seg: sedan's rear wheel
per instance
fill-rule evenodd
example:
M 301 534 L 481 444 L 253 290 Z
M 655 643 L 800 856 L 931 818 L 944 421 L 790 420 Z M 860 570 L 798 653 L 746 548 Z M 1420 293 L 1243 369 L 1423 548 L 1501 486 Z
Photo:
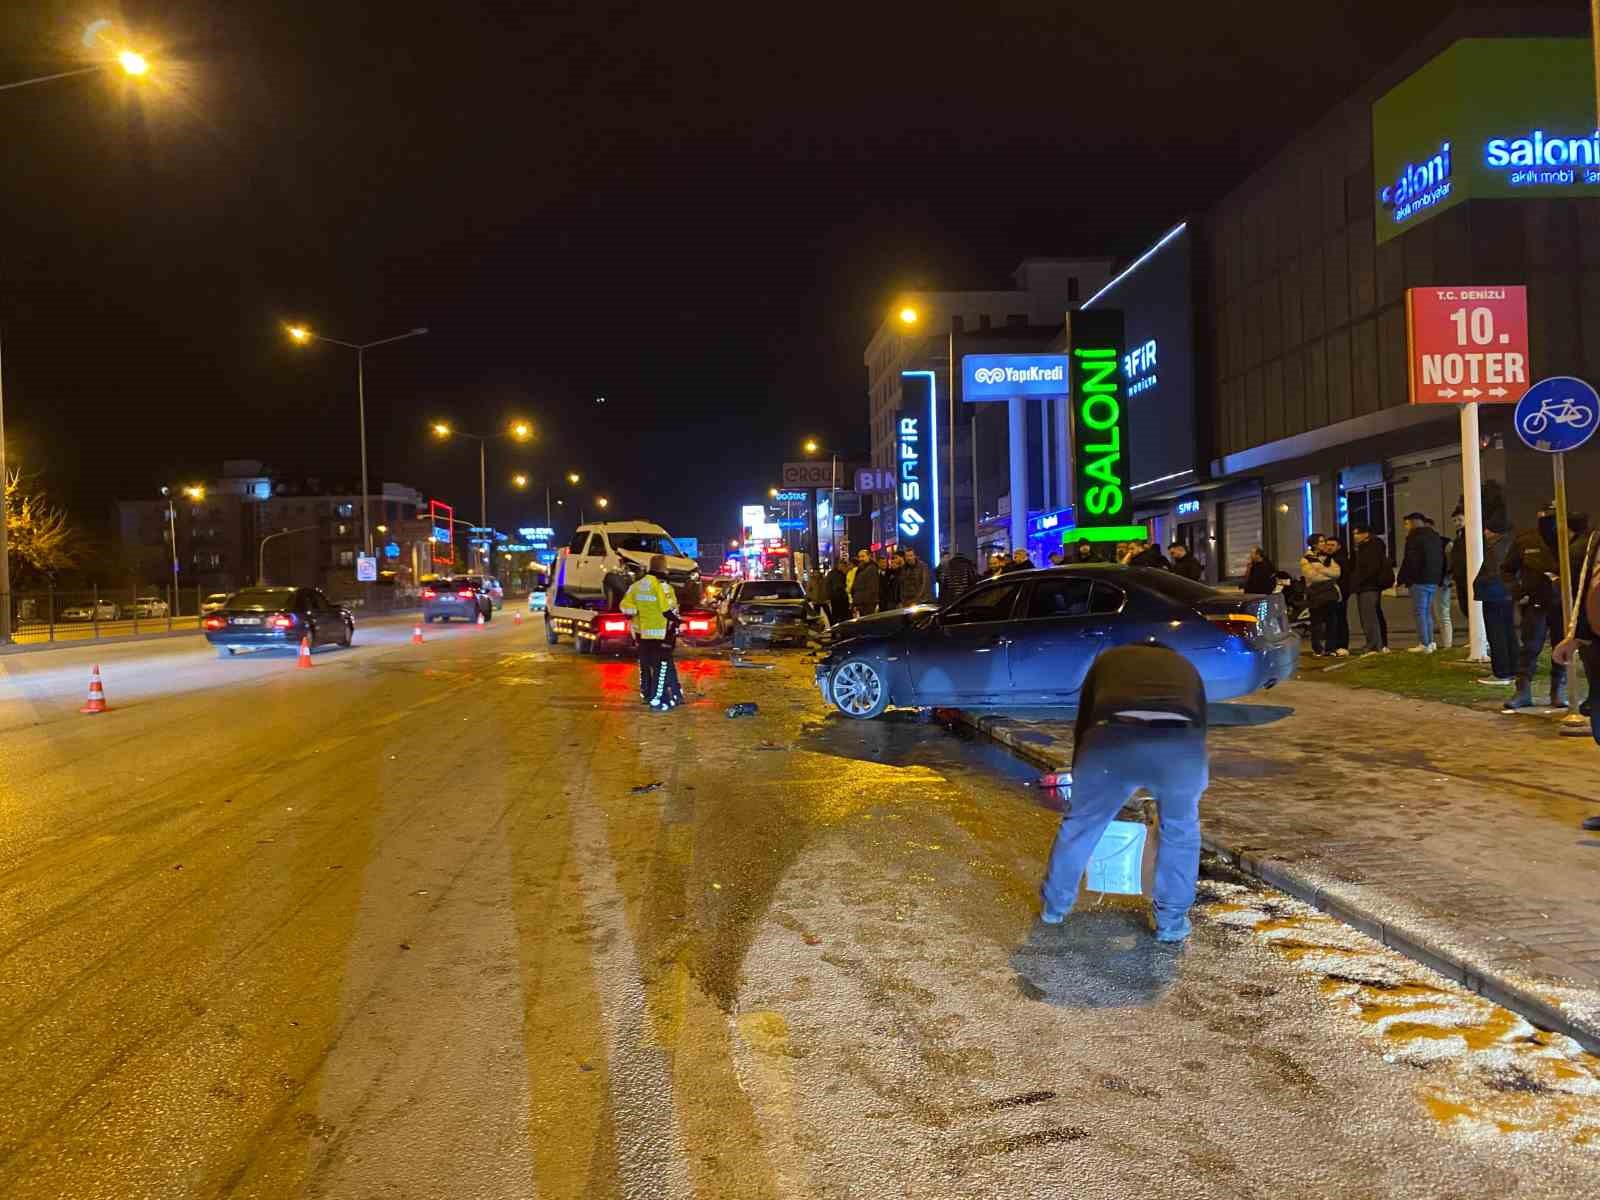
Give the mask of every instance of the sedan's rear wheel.
M 882 714 L 889 704 L 889 690 L 880 668 L 866 659 L 854 658 L 847 661 L 834 670 L 829 680 L 829 695 L 836 707 L 846 716 L 857 719 L 870 719 Z

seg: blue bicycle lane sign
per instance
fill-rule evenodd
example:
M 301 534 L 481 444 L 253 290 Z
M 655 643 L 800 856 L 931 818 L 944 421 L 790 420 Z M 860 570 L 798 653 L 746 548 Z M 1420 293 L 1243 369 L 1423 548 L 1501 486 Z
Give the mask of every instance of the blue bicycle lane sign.
M 1561 453 L 1573 450 L 1585 443 L 1600 425 L 1600 395 L 1589 384 L 1573 377 L 1558 376 L 1544 379 L 1534 384 L 1516 404 L 1513 421 L 1517 435 L 1529 448 L 1546 453 Z

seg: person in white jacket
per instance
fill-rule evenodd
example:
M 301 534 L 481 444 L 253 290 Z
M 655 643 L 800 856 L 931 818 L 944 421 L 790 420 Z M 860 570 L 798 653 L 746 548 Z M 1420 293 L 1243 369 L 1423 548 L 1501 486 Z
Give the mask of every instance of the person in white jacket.
M 1338 606 L 1341 602 L 1338 582 L 1341 574 L 1341 567 L 1333 557 L 1322 552 L 1323 535 L 1313 534 L 1307 540 L 1307 549 L 1300 563 L 1303 580 L 1306 588 L 1309 611 L 1313 654 L 1320 657 L 1331 650 L 1330 640 Z M 1333 651 L 1347 657 L 1348 651 Z

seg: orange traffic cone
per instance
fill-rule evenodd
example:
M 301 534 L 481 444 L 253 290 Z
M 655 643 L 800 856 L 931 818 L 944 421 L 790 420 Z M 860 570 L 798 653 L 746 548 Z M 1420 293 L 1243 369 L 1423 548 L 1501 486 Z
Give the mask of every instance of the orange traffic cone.
M 105 713 L 108 709 L 103 690 L 99 666 L 95 665 L 92 669 L 86 702 L 79 711 L 85 714 Z
M 476 624 L 479 628 L 486 624 L 485 618 L 483 613 L 480 609 L 477 616 Z
M 515 611 L 513 621 L 515 625 L 520 625 L 523 620 L 523 615 L 520 609 Z
M 309 669 L 313 666 L 309 636 L 304 636 L 301 641 L 296 665 L 297 669 Z
M 423 644 L 424 640 L 421 625 L 415 625 L 411 637 L 411 644 Z

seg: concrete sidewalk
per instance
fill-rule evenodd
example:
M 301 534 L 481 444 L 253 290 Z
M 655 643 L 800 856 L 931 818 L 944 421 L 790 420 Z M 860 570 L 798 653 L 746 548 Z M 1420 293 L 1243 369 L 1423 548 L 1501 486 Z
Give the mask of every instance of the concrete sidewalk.
M 1212 781 L 1201 811 L 1206 845 L 1271 884 L 1308 901 L 1539 1024 L 1572 1036 L 1592 1051 L 1600 1050 L 1600 837 L 1581 830 L 1580 819 L 1600 811 L 1600 750 L 1588 739 L 1555 739 L 1544 725 L 1376 692 L 1358 692 L 1312 682 L 1293 682 L 1253 701 L 1213 706 Z M 1070 762 L 1073 729 L 1066 713 L 1034 711 L 1000 715 L 961 713 L 959 718 L 1044 768 Z

